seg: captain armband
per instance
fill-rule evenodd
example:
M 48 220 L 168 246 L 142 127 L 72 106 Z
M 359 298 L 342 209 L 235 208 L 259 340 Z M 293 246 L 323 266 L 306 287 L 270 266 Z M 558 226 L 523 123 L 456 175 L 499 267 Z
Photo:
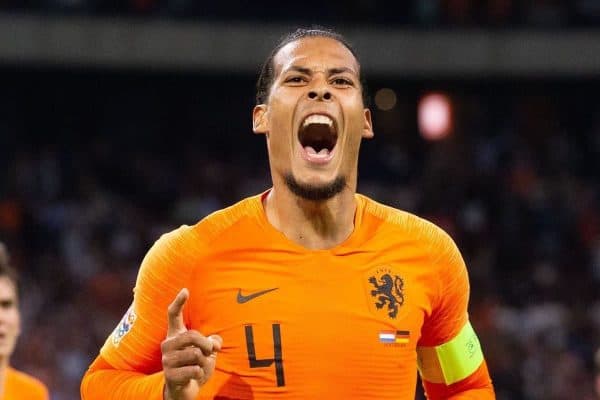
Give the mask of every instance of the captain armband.
M 479 340 L 469 321 L 468 320 L 459 333 L 452 340 L 437 346 L 431 347 L 417 346 L 418 362 L 418 368 L 422 379 L 432 383 L 438 383 L 449 385 L 460 381 L 466 378 L 476 371 L 483 362 L 484 359 Z

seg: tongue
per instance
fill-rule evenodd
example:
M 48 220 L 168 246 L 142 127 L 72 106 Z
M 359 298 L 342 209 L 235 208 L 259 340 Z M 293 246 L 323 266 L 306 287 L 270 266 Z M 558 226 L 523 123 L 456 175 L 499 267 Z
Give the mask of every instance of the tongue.
M 318 153 L 313 147 L 309 146 L 306 146 L 305 149 L 307 153 L 313 156 L 318 156 L 325 157 L 329 155 L 329 150 L 326 148 L 322 148 Z

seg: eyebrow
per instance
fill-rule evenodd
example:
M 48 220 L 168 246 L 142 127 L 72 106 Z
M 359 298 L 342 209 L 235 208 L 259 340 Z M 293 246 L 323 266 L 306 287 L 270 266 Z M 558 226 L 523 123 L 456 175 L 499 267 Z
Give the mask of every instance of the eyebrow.
M 346 73 L 357 74 L 353 69 L 346 67 L 339 67 L 337 68 L 331 68 L 327 70 L 327 72 L 328 76 L 329 76 L 342 73 Z M 309 68 L 293 65 L 283 72 L 292 71 L 294 71 L 302 73 L 308 75 L 312 75 L 313 71 Z

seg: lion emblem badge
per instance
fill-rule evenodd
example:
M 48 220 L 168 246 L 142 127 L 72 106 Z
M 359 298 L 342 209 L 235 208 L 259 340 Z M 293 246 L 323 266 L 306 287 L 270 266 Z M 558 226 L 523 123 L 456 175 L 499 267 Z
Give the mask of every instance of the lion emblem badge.
M 392 274 L 392 272 L 386 269 L 379 269 L 375 275 L 368 278 L 368 282 L 372 285 L 370 292 L 371 297 L 373 297 L 375 301 L 374 305 L 378 311 L 379 310 L 386 309 L 388 317 L 394 319 L 397 317 L 400 306 L 402 306 L 404 302 L 404 296 L 403 292 L 404 282 L 400 276 Z

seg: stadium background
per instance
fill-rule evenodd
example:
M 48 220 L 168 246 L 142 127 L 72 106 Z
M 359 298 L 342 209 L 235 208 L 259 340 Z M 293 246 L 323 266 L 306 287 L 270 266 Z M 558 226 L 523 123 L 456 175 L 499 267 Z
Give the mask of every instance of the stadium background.
M 81 375 L 130 302 L 132 285 L 143 254 L 159 235 L 184 223 L 191 224 L 210 212 L 269 187 L 264 138 L 252 135 L 250 115 L 259 65 L 278 36 L 295 26 L 317 24 L 336 27 L 357 45 L 372 97 L 381 96 L 373 105 L 376 139 L 364 144 L 360 164 L 359 190 L 385 203 L 417 213 L 438 223 L 455 238 L 469 266 L 472 284 L 471 317 L 483 343 L 499 399 L 531 400 L 594 399 L 594 353 L 600 344 L 600 44 L 600 1 L 496 0 L 349 1 L 343 4 L 222 1 L 209 3 L 187 0 L 4 0 L 0 4 L 0 240 L 5 241 L 22 276 L 23 332 L 12 364 L 43 379 L 50 386 L 53 400 L 76 400 Z M 418 119 L 421 101 L 429 93 L 443 93 L 451 106 L 451 133 L 438 140 L 426 139 Z

